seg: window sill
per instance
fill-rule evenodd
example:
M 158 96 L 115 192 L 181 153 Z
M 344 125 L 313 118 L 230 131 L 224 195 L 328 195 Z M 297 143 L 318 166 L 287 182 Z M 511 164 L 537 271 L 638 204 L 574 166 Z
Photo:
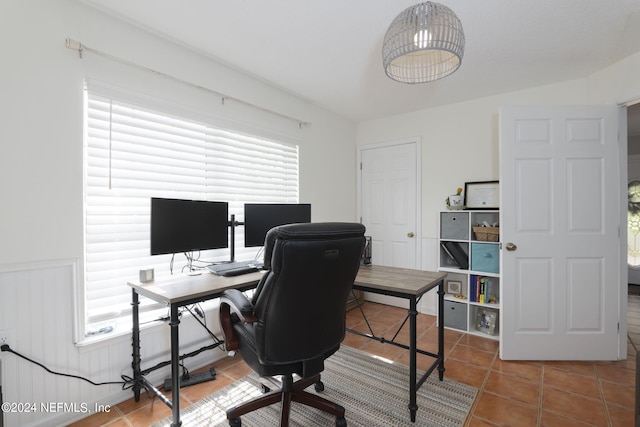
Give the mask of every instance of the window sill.
M 114 328 L 109 332 L 84 337 L 74 344 L 81 352 L 90 351 L 98 348 L 110 346 L 117 343 L 126 342 L 130 343 L 132 336 L 132 316 L 126 316 L 103 323 Z M 169 330 L 167 327 L 169 321 L 167 317 L 167 309 L 163 308 L 146 313 L 140 315 L 140 333 L 160 328 L 166 328 L 167 334 Z M 219 300 L 217 298 L 200 304 L 205 315 L 210 314 L 219 307 Z M 185 310 L 181 312 L 181 321 L 188 317 L 193 317 L 189 311 Z M 209 328 L 214 325 L 212 323 Z

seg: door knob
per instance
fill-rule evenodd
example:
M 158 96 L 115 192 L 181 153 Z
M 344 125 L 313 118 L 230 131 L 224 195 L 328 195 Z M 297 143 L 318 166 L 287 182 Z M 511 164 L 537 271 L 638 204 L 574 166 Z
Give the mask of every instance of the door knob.
M 510 242 L 506 244 L 506 250 L 509 251 L 513 251 L 517 250 L 517 246 L 514 243 Z
M 414 233 L 413 232 L 409 232 L 407 235 L 407 237 L 412 238 L 414 237 Z

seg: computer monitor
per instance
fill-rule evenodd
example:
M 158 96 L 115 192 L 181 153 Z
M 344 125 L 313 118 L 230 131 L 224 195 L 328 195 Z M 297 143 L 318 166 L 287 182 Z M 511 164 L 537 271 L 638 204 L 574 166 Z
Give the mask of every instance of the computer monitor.
M 150 243 L 151 255 L 170 254 L 202 250 L 228 248 L 228 203 L 224 202 L 201 201 L 160 198 L 151 198 L 151 218 Z
M 250 247 L 263 246 L 267 232 L 272 228 L 281 225 L 295 223 L 306 223 L 311 222 L 311 204 L 268 204 L 250 203 L 244 205 L 244 231 L 245 247 Z

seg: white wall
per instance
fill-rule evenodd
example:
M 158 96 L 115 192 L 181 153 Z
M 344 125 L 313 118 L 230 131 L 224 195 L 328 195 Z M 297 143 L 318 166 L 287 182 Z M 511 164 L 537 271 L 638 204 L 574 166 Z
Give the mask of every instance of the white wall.
M 14 338 L 11 346 L 59 371 L 105 380 L 119 380 L 121 373 L 130 373 L 130 338 L 126 336 L 88 347 L 78 348 L 73 345 L 74 280 L 82 287 L 81 275 L 68 275 L 75 270 L 82 271 L 83 243 L 82 151 L 83 79 L 89 77 L 135 90 L 143 88 L 160 97 L 189 94 L 194 106 L 203 105 L 206 113 L 269 131 L 299 143 L 301 201 L 313 203 L 313 220 L 355 220 L 355 124 L 263 82 L 97 12 L 73 0 L 21 0 L 0 2 L 0 50 L 2 57 L 0 82 L 0 330 L 10 329 Z M 0 355 L 3 394 L 6 401 L 91 402 L 110 404 L 131 397 L 130 391 L 120 391 L 118 386 L 87 387 L 71 380 L 54 377 L 8 353 Z M 311 127 L 300 129 L 297 123 L 231 102 L 222 106 L 220 100 L 184 85 L 176 84 L 86 52 L 81 60 L 77 52 L 64 47 L 68 36 L 91 48 L 311 123 Z M 145 330 L 145 367 L 166 356 L 168 328 L 162 326 Z M 5 425 L 16 426 L 63 424 L 83 414 L 60 413 L 56 414 L 12 415 Z M 187 318 L 183 342 L 194 344 L 207 340 L 204 333 L 197 334 Z M 188 366 L 192 369 L 207 360 L 223 356 L 221 352 L 208 352 Z M 161 380 L 167 371 L 156 373 L 155 380 Z
M 599 104 L 623 104 L 632 101 L 636 101 L 640 100 L 640 66 L 640 52 L 625 59 L 588 77 L 589 93 L 589 97 L 590 103 Z
M 492 180 L 498 179 L 499 174 L 498 155 L 498 112 L 500 107 L 506 105 L 537 104 L 578 104 L 587 102 L 587 81 L 577 80 L 515 92 L 508 93 L 411 113 L 358 123 L 357 128 L 357 144 L 362 145 L 395 140 L 410 136 L 421 136 L 422 143 L 422 237 L 428 239 L 437 239 L 438 212 L 446 208 L 444 201 L 447 196 L 454 193 L 458 187 L 464 187 L 464 182 Z
M 126 84 L 127 78 L 121 71 L 124 67 L 112 64 L 108 70 L 98 71 L 93 62 L 109 63 L 88 52 L 80 60 L 77 52 L 65 47 L 65 38 L 71 37 L 92 48 L 294 117 L 311 122 L 312 127 L 299 129 L 298 125 L 261 112 L 232 105 L 222 108 L 217 103 L 212 108 L 213 114 L 230 114 L 232 119 L 245 119 L 260 127 L 269 127 L 273 122 L 280 132 L 287 132 L 300 140 L 301 166 L 301 200 L 314 204 L 313 215 L 316 220 L 355 219 L 355 124 L 248 76 L 84 7 L 81 3 L 69 0 L 27 0 L 18 2 L 2 2 L 0 8 L 0 48 L 3 65 L 0 69 L 2 101 L 0 105 L 0 139 L 2 146 L 0 161 L 0 195 L 3 205 L 0 224 L 0 259 L 3 264 L 55 258 L 82 258 L 82 82 L 84 77 L 111 78 L 118 84 Z M 330 163 L 332 167 L 329 173 L 324 166 Z
M 621 104 L 640 97 L 640 52 L 595 74 L 586 78 L 492 96 L 430 109 L 358 123 L 356 139 L 358 146 L 396 140 L 418 135 L 422 141 L 422 267 L 427 269 L 437 265 L 438 211 L 445 209 L 444 198 L 466 182 L 499 179 L 499 107 L 512 105 Z M 419 310 L 432 314 L 436 312 L 436 295 L 428 295 Z
M 444 198 L 466 182 L 498 179 L 499 173 L 498 158 L 499 154 L 498 121 L 499 108 L 508 105 L 561 105 L 584 104 L 617 104 L 640 99 L 640 52 L 586 78 L 492 96 L 430 109 L 358 123 L 356 140 L 358 145 L 363 145 L 396 140 L 412 136 L 420 136 L 422 140 L 422 230 L 424 238 L 437 238 L 438 211 L 445 209 Z

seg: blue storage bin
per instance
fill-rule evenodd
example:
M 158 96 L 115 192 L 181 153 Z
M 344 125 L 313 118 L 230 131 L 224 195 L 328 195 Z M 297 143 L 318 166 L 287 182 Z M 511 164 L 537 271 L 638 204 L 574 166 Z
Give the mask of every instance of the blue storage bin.
M 479 272 L 496 273 L 496 274 L 500 272 L 499 261 L 499 248 L 498 244 L 486 243 L 479 243 L 473 242 L 471 245 L 471 270 Z

